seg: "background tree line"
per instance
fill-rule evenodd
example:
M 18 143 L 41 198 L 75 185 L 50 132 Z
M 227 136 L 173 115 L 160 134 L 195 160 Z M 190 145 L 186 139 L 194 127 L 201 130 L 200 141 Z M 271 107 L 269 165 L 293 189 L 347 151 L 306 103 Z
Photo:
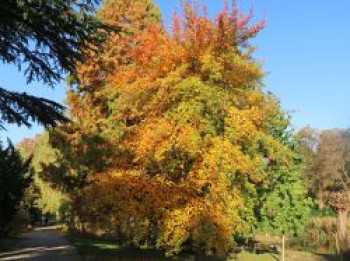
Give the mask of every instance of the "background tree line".
M 349 130 L 334 129 L 330 130 L 318 131 L 309 127 L 306 127 L 299 131 L 297 135 L 301 144 L 301 152 L 305 159 L 303 171 L 303 177 L 308 188 L 310 195 L 317 200 L 318 207 L 321 211 L 329 209 L 335 213 L 337 218 L 336 223 L 336 240 L 337 248 L 342 252 L 347 253 L 345 258 L 349 258 L 348 225 L 349 199 L 350 151 L 350 134 Z

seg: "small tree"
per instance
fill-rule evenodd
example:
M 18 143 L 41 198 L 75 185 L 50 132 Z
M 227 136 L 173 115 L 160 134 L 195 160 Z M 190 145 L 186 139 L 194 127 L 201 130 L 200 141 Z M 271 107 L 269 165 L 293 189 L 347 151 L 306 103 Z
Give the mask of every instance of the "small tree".
M 26 189 L 30 184 L 32 180 L 32 176 L 30 172 L 29 163 L 30 165 L 30 159 L 24 162 L 18 151 L 17 152 L 11 143 L 6 149 L 0 143 L 0 237 L 6 235 L 10 232 L 8 225 L 12 220 L 18 209 L 18 207 L 23 198 Z
M 307 187 L 303 184 L 301 176 L 302 172 L 302 162 L 303 158 L 298 149 L 298 141 L 289 128 L 289 119 L 280 117 L 275 123 L 274 129 L 276 138 L 280 140 L 289 150 L 281 153 L 275 154 L 273 158 L 267 155 L 267 171 L 269 174 L 265 183 L 258 188 L 259 194 L 260 207 L 258 209 L 259 217 L 258 230 L 279 235 L 285 234 L 294 235 L 302 233 L 309 217 L 312 204 L 312 200 L 307 198 Z M 289 166 L 286 168 L 285 161 L 287 151 L 289 156 Z
M 295 136 L 298 141 L 298 150 L 299 154 L 303 156 L 303 163 L 301 169 L 301 177 L 308 190 L 310 196 L 318 199 L 318 205 L 321 210 L 325 205 L 322 199 L 322 195 L 325 193 L 324 188 L 322 184 L 325 179 L 320 179 L 317 170 L 317 162 L 316 157 L 319 140 L 319 131 L 310 127 L 305 127 L 299 130 Z
M 47 173 L 48 166 L 54 165 L 59 157 L 58 151 L 52 148 L 49 143 L 49 133 L 45 132 L 44 134 L 38 135 L 34 138 L 30 139 L 25 139 L 16 146 L 24 159 L 31 158 L 31 165 L 33 169 L 33 183 L 25 198 L 32 201 L 36 206 L 38 211 L 45 213 L 55 214 L 59 213 L 61 207 L 64 202 L 64 195 L 59 190 L 56 183 L 54 184 L 48 181 L 49 176 L 50 180 L 54 180 L 54 173 Z M 33 196 L 37 196 L 34 199 Z

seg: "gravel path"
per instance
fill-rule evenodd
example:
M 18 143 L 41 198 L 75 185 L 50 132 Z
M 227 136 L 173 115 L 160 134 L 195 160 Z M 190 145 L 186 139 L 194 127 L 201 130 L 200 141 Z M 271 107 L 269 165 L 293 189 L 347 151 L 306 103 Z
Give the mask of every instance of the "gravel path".
M 37 228 L 30 232 L 24 234 L 13 250 L 5 253 L 0 253 L 0 261 L 10 261 L 14 260 L 33 261 L 78 261 L 80 260 L 76 253 L 74 248 L 67 240 L 67 239 L 60 235 L 56 227 L 54 226 L 49 227 Z

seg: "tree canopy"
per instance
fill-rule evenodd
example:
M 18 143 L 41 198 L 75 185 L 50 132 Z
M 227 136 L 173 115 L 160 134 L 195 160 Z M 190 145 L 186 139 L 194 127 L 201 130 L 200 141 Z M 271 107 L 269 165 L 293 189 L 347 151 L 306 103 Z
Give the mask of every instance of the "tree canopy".
M 72 121 L 51 132 L 51 144 L 61 152 L 60 166 L 55 169 L 55 173 L 60 173 L 62 185 L 71 196 L 76 215 L 83 224 L 89 223 L 91 230 L 110 232 L 126 243 L 156 245 L 171 254 L 177 253 L 187 246 L 208 252 L 223 253 L 230 249 L 234 234 L 246 234 L 255 229 L 280 233 L 297 233 L 307 216 L 309 203 L 306 199 L 306 191 L 300 180 L 300 163 L 289 128 L 289 119 L 282 110 L 275 96 L 264 91 L 262 81 L 265 74 L 260 64 L 252 57 L 254 48 L 248 43 L 264 26 L 264 21 L 251 25 L 252 13 L 244 14 L 235 6 L 225 9 L 214 19 L 209 18 L 204 10 L 185 3 L 182 15 L 174 15 L 172 31 L 168 33 L 161 25 L 158 10 L 149 0 L 110 0 L 105 3 L 98 15 L 105 22 L 127 28 L 134 33 L 116 35 L 108 38 L 104 47 L 97 55 L 93 55 L 77 67 L 77 80 L 68 93 L 69 114 Z M 258 222 L 265 224 L 258 228 Z

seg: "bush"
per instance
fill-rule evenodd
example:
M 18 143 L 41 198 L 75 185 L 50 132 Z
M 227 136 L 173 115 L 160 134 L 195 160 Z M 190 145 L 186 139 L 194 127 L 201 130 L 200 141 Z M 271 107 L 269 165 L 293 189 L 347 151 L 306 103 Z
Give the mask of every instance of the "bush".
M 332 217 L 324 217 L 322 218 L 314 218 L 312 222 L 308 226 L 305 230 L 305 232 L 299 236 L 294 238 L 290 242 L 290 246 L 299 250 L 305 250 L 313 252 L 324 253 L 334 253 L 336 250 L 336 235 L 337 231 L 336 226 L 336 219 Z
M 7 229 L 8 232 L 14 235 L 15 235 L 27 230 L 31 222 L 31 217 L 29 213 L 27 211 L 23 210 L 19 210 L 15 215 L 12 221 L 8 224 Z

